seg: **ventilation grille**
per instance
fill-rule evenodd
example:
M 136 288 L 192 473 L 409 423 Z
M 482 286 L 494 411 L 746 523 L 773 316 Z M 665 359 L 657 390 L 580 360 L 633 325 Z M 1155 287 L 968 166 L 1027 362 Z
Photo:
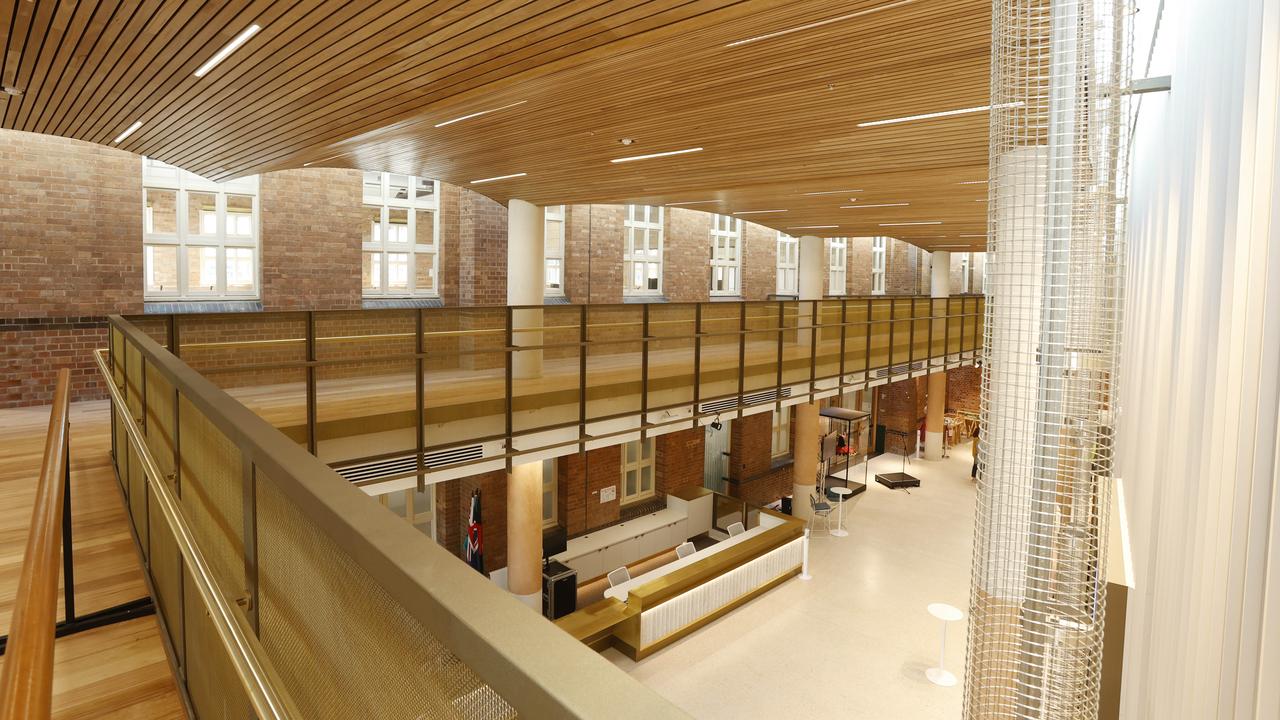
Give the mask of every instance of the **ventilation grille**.
M 872 372 L 873 377 L 880 378 L 885 378 L 896 375 L 920 371 L 925 369 L 925 361 L 917 361 L 912 363 L 895 365 L 887 368 L 881 368 L 877 369 Z
M 336 472 L 350 482 L 361 482 L 407 476 L 416 473 L 416 457 L 413 453 L 404 455 L 385 458 L 335 468 Z M 426 453 L 424 457 L 426 468 L 431 469 L 467 461 L 481 459 L 484 455 L 482 445 L 471 445 Z
M 792 394 L 790 388 L 782 388 L 780 392 L 776 390 L 770 390 L 743 396 L 743 405 L 748 406 L 771 402 L 774 402 L 780 398 L 788 398 Z M 736 398 L 728 398 L 700 404 L 700 413 L 718 413 L 738 408 L 738 402 Z

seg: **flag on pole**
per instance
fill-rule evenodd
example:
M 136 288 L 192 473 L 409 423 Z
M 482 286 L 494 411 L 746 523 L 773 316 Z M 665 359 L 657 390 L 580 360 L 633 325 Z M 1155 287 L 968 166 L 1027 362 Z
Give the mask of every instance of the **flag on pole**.
M 481 503 L 480 492 L 477 488 L 472 495 L 469 519 L 467 528 L 466 545 L 466 561 L 479 572 L 484 573 L 481 513 Z

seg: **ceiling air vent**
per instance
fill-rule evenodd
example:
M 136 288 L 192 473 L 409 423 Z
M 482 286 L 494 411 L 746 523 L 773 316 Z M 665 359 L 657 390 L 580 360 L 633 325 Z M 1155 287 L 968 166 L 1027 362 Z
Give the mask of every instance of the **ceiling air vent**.
M 780 393 L 776 389 L 743 396 L 743 405 L 748 406 L 777 401 L 780 398 L 787 398 L 791 396 L 791 388 L 782 388 Z M 703 414 L 718 413 L 728 411 L 738 407 L 737 398 L 725 398 L 725 399 L 699 404 L 699 412 Z
M 362 482 L 403 477 L 417 472 L 415 454 L 409 454 L 360 462 L 334 468 L 343 478 L 351 482 Z M 483 458 L 483 447 L 478 445 L 464 446 L 426 453 L 424 457 L 425 464 L 428 469 L 442 467 L 466 461 Z

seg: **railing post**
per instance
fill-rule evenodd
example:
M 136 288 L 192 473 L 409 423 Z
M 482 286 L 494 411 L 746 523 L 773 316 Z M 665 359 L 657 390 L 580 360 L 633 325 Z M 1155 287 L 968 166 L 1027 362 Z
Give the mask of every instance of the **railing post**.
M 847 298 L 841 298 L 840 334 L 839 380 L 838 382 L 839 394 L 843 397 L 846 385 L 846 351 L 847 329 Z
M 415 309 L 415 366 L 416 454 L 417 490 L 420 494 L 425 492 L 425 387 L 424 372 L 425 368 L 424 347 L 424 318 L 422 309 Z
M 692 400 L 693 404 L 693 415 L 691 427 L 695 428 L 699 427 L 700 407 L 701 354 L 702 346 L 702 318 L 703 304 L 698 302 L 695 306 L 695 314 L 694 379 Z
M 584 304 L 579 306 L 579 410 L 579 454 L 585 453 L 587 416 L 587 359 L 589 334 L 588 329 L 588 305 Z
M 784 351 L 785 309 L 785 302 L 780 300 L 778 304 L 778 316 L 776 332 L 777 344 L 776 386 L 775 399 L 775 413 L 780 413 L 782 409 L 782 395 Z
M 63 495 L 62 548 L 63 562 L 64 622 L 71 623 L 76 619 L 75 607 L 72 518 L 71 495 L 70 436 L 69 421 L 63 426 L 66 437 L 64 453 L 64 469 L 62 481 L 64 485 Z
M 959 361 L 963 361 L 965 356 L 965 347 L 964 336 L 966 313 L 967 312 L 965 300 L 962 297 L 961 302 L 960 325 L 960 336 L 959 334 L 960 345 L 958 354 L 959 356 Z
M 243 555 L 246 584 L 247 599 L 246 616 L 255 635 L 259 634 L 259 591 L 256 512 L 256 469 L 250 457 L 242 454 Z
M 810 373 L 808 387 L 808 401 L 813 402 L 816 389 L 816 365 L 817 335 L 819 331 L 819 318 L 818 314 L 819 310 L 818 305 L 821 300 L 810 300 L 810 329 L 809 333 L 810 339 Z
M 949 345 L 950 329 L 952 314 L 951 307 L 952 301 L 949 296 L 945 302 L 944 346 L 942 355 L 943 359 L 943 364 L 944 370 L 949 364 Z
M 647 440 L 648 416 L 647 418 L 648 404 L 650 318 L 650 305 L 647 303 L 642 306 L 642 334 L 641 339 L 642 343 L 640 409 L 640 442 Z
M 306 316 L 306 390 L 307 433 L 308 451 L 313 455 L 317 454 L 318 441 L 317 436 L 317 419 L 318 411 L 317 407 L 316 348 L 316 338 L 314 316 L 314 311 L 307 311 Z
M 914 367 L 914 342 L 916 326 L 916 311 L 918 302 L 918 298 L 912 297 L 910 301 L 909 311 L 911 320 L 909 326 L 908 350 L 907 377 L 909 378 L 913 377 Z
M 872 336 L 874 331 L 873 312 L 874 301 L 870 297 L 866 301 L 866 315 L 865 324 L 866 328 L 865 337 L 864 372 L 864 390 L 869 389 L 871 380 L 870 372 L 871 366 Z
M 512 454 L 514 450 L 512 438 L 513 426 L 513 355 L 514 351 L 513 322 L 513 309 L 509 304 L 505 309 L 505 346 L 504 357 L 505 365 L 504 369 L 505 379 L 505 469 L 508 474 L 512 469 Z
M 745 348 L 747 317 L 747 303 L 744 301 L 739 304 L 740 311 L 738 370 L 737 419 L 743 418 L 745 384 Z
M 894 373 L 894 340 L 896 320 L 896 302 L 897 298 L 890 298 L 889 319 L 889 331 L 886 380 L 892 379 Z

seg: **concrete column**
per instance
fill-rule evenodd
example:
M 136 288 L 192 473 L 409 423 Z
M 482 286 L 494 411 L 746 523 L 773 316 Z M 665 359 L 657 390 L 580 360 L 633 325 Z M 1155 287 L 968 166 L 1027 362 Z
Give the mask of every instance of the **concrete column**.
M 507 478 L 507 575 L 508 589 L 529 606 L 541 613 L 542 505 L 542 460 L 514 465 Z
M 929 375 L 927 379 L 927 407 L 924 458 L 928 460 L 942 460 L 944 441 L 944 422 L 946 399 L 946 374 L 944 370 Z M 947 298 L 950 294 L 950 252 L 938 250 L 931 254 L 931 298 Z M 946 332 L 944 323 L 934 322 L 935 338 L 939 332 Z
M 798 295 L 800 300 L 817 300 L 823 297 L 825 284 L 823 274 L 823 257 L 825 250 L 825 244 L 822 238 L 807 235 L 798 238 L 799 261 L 798 276 Z
M 795 405 L 794 423 L 795 445 L 793 451 L 793 489 L 792 512 L 793 516 L 809 521 L 812 516 L 812 510 L 809 499 L 816 490 L 819 448 L 819 419 L 817 402 Z
M 523 200 L 511 199 L 508 208 L 507 277 L 507 301 L 509 305 L 542 305 L 544 291 L 545 255 L 543 209 Z M 521 331 L 521 327 L 542 327 L 542 314 L 541 310 L 519 310 L 513 312 L 513 341 L 516 346 L 541 345 L 543 333 L 539 330 Z M 513 358 L 513 375 L 517 378 L 536 378 L 542 375 L 542 350 L 516 352 Z

